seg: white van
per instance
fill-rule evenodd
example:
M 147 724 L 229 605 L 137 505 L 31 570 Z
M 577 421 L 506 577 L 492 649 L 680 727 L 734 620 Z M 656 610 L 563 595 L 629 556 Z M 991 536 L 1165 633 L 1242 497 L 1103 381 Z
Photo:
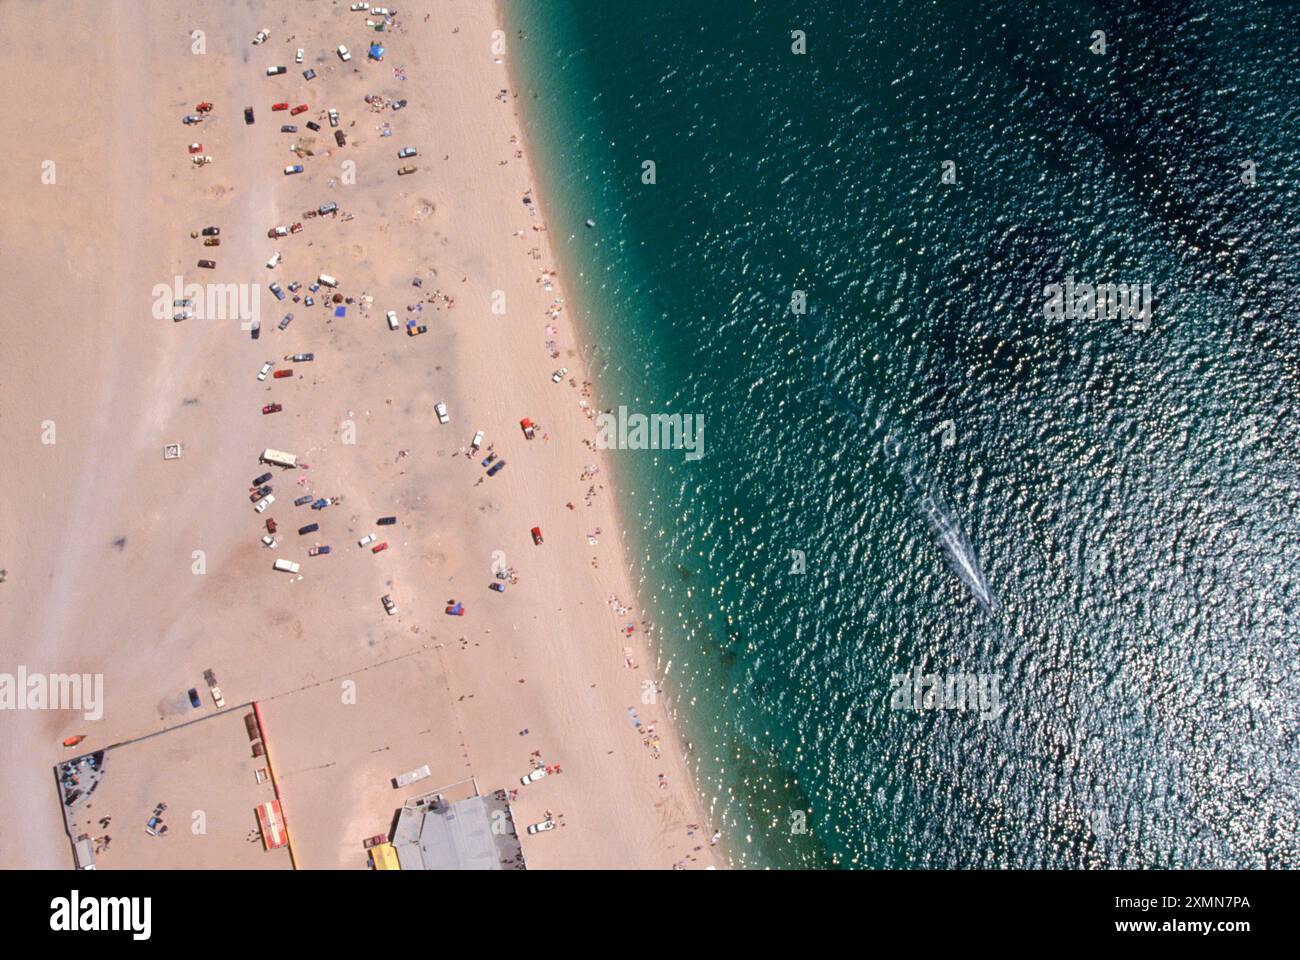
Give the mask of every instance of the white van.
M 95 864 L 93 846 L 91 839 L 84 835 L 77 839 L 74 848 L 77 870 L 93 870 L 97 869 Z
M 419 767 L 401 774 L 393 779 L 394 787 L 399 788 L 409 785 L 411 783 L 427 778 L 431 775 L 429 766 L 426 764 Z
M 395 311 L 389 310 L 386 314 L 389 330 L 397 330 L 399 327 L 399 322 L 398 317 Z
M 274 564 L 274 569 L 281 572 L 298 573 L 300 569 L 299 563 L 283 559 L 277 559 Z
M 267 448 L 263 452 L 259 459 L 263 462 L 287 468 L 295 468 L 297 465 L 297 458 L 294 454 L 278 450 Z
M 337 288 L 339 284 L 337 279 L 329 275 L 323 273 L 318 276 L 318 283 L 324 286 L 332 288 Z

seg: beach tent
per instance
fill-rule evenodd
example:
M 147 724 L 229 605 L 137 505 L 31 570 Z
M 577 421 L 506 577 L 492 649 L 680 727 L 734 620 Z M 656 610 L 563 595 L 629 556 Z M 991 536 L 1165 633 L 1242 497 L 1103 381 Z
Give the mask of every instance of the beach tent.
M 371 44 L 369 51 L 369 57 L 374 60 L 378 61 L 382 61 L 385 52 L 385 48 L 377 42 Z

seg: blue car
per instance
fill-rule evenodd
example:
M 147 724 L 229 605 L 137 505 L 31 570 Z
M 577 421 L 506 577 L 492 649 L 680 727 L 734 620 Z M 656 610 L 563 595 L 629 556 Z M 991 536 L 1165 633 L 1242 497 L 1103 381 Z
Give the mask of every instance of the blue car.
M 299 528 L 299 536 L 314 532 L 319 530 L 319 523 L 312 523 Z
M 284 291 L 277 282 L 273 282 L 269 285 L 269 289 L 278 300 L 283 301 L 285 297 Z
M 499 582 L 494 582 L 489 585 L 490 589 L 496 592 L 500 593 L 504 593 L 506 589 L 504 584 Z
M 192 707 L 198 709 L 201 705 L 201 700 L 197 690 L 197 688 L 190 688 L 188 692 L 189 699 Z
M 487 471 L 487 476 L 491 477 L 497 473 L 506 465 L 506 461 L 501 460 L 491 466 Z
M 287 175 L 300 174 L 305 171 L 303 165 L 292 165 L 284 167 L 284 174 Z
M 321 498 L 311 504 L 311 509 L 316 510 L 324 509 L 330 505 L 330 500 L 327 498 Z

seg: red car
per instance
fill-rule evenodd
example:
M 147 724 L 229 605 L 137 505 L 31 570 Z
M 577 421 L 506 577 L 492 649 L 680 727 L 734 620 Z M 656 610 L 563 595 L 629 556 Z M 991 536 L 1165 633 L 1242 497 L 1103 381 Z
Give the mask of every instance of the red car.
M 266 528 L 268 532 L 274 534 L 277 530 L 277 526 L 276 521 L 272 518 L 268 518 L 266 522 Z
M 273 378 L 281 378 L 292 377 L 293 373 L 292 369 L 286 369 L 288 368 L 276 370 L 273 374 Z
M 278 403 L 272 403 L 263 406 L 262 411 L 263 415 L 279 412 L 283 409 L 282 405 Z
M 205 113 L 210 112 L 213 108 L 213 103 L 204 101 L 197 104 L 195 108 L 196 112 L 201 113 Z
M 305 112 L 309 109 L 308 105 L 304 104 L 300 104 L 292 109 L 290 113 L 295 116 Z
M 535 433 L 535 428 L 533 423 L 530 418 L 525 418 L 520 421 L 520 425 L 526 439 L 530 440 L 534 439 Z
M 272 111 L 283 111 L 289 109 L 289 104 L 286 102 L 279 103 L 272 104 Z
M 531 530 L 532 539 L 535 545 L 542 545 L 544 541 L 542 535 L 540 528 L 535 526 Z
M 200 143 L 194 143 L 189 146 L 188 151 L 191 155 L 203 153 L 203 145 Z
M 389 544 L 386 542 L 381 542 L 372 546 L 372 553 L 377 553 L 387 549 Z

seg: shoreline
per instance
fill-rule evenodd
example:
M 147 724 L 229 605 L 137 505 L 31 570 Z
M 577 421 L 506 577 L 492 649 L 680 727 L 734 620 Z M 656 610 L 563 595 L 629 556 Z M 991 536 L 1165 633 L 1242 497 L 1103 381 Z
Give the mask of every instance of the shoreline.
M 401 799 L 387 782 L 396 773 L 428 762 L 436 785 L 473 776 L 484 790 L 515 789 L 517 829 L 559 809 L 561 831 L 521 838 L 531 868 L 714 866 L 721 858 L 706 843 L 708 823 L 670 699 L 641 706 L 642 679 L 659 684 L 658 650 L 644 629 L 625 639 L 611 597 L 642 614 L 608 459 L 577 445 L 592 429 L 576 404 L 582 390 L 550 379 L 562 362 L 588 375 L 566 277 L 544 293 L 536 271 L 558 260 L 549 235 L 513 246 L 530 224 L 515 186 L 543 199 L 517 103 L 503 116 L 489 34 L 510 24 L 498 5 L 415 3 L 387 34 L 388 60 L 340 64 L 333 51 L 340 39 L 364 51 L 361 21 L 343 7 L 318 17 L 303 4 L 213 9 L 186 1 L 144 12 L 132 44 L 116 29 L 123 7 L 85 4 L 64 45 L 115 77 L 73 134 L 51 121 L 85 94 L 60 85 L 40 104 L 10 102 L 6 117 L 26 131 L 38 109 L 40 134 L 20 140 L 25 164 L 51 153 L 78 173 L 23 200 L 7 231 L 40 222 L 68 260 L 102 265 L 71 277 L 67 335 L 83 344 L 71 359 L 44 348 L 35 330 L 16 339 L 33 392 L 7 397 L 15 471 L 43 493 L 39 511 L 0 514 L 6 533 L 31 545 L 5 583 L 6 661 L 44 671 L 102 671 L 109 710 L 93 724 L 64 712 L 4 716 L 11 767 L 2 806 L 33 803 L 57 818 L 48 783 L 62 737 L 87 734 L 78 754 L 184 725 L 195 739 L 185 755 L 220 760 L 249 791 L 254 765 L 220 723 L 198 723 L 185 693 L 211 667 L 230 702 L 264 704 L 300 863 L 307 868 L 365 866 L 360 840 L 384 828 Z M 179 274 L 201 282 L 308 282 L 321 271 L 341 277 L 348 315 L 293 304 L 294 326 L 277 328 L 269 295 L 258 342 L 228 323 L 146 320 L 152 287 Z M 181 811 L 221 798 L 238 824 L 238 792 L 173 770 L 175 733 L 113 764 L 90 812 L 133 823 L 143 791 Z M 269 553 L 244 491 L 266 446 L 297 451 L 312 467 L 275 475 L 280 545 Z M 303 176 L 281 177 L 286 145 L 266 104 L 277 98 L 307 101 L 323 127 Z M 16 297 L 36 301 L 66 266 L 49 243 L 26 246 Z M 178 830 L 166 846 L 121 839 L 99 867 L 177 866 Z M 198 133 L 214 165 L 192 168 L 176 106 L 204 99 L 219 105 Z M 61 826 L 3 857 L 14 866 L 61 866 L 69 861 Z M 267 227 L 334 199 L 346 216 L 308 220 L 303 235 L 267 242 Z M 488 483 L 465 449 L 476 427 L 512 467 Z M 218 271 L 195 277 L 193 227 L 219 223 Z M 187 849 L 181 865 L 223 868 L 247 854 L 213 842 Z M 577 353 L 554 362 L 541 355 L 547 302 L 564 297 L 556 341 Z M 255 380 L 268 355 L 315 352 L 291 380 Z M 306 47 L 316 80 L 263 76 L 266 63 L 292 63 L 294 46 Z M 400 517 L 379 557 L 353 545 L 386 513 Z M 404 308 L 432 329 L 420 338 L 389 331 L 383 315 Z M 336 553 L 310 561 L 298 526 L 312 520 Z M 506 595 L 487 591 L 498 552 L 520 573 Z M 603 488 L 579 520 L 583 464 L 595 462 Z M 49 415 L 59 421 L 58 448 L 36 445 L 28 421 Z M 421 147 L 416 176 L 395 177 L 393 155 L 405 144 Z M 565 774 L 519 790 L 520 775 L 541 759 Z M 331 510 L 310 515 L 290 502 L 303 491 L 338 499 Z M 195 22 L 208 28 L 210 51 L 202 61 L 181 41 Z M 405 112 L 366 109 L 369 94 L 412 98 Z M 335 149 L 324 108 L 339 107 L 348 143 Z M 521 414 L 536 418 L 547 434 L 527 442 L 516 427 Z M 61 73 L 62 58 L 40 49 L 37 75 Z M 302 562 L 301 576 L 272 573 L 272 556 Z M 463 598 L 470 616 L 449 621 L 442 598 Z M 495 292 L 509 293 L 511 312 L 500 318 L 487 309 Z M 163 464 L 160 443 L 183 441 L 184 458 Z M 362 175 L 354 183 L 331 174 L 351 158 Z M 360 691 L 351 705 L 330 689 L 342 681 Z M 386 618 L 377 597 L 394 595 L 400 613 Z M 432 416 L 437 401 L 451 407 L 450 427 Z M 618 647 L 633 647 L 638 670 L 625 667 Z M 247 46 L 260 27 L 272 32 L 267 46 Z M 241 106 L 257 105 L 257 125 L 242 123 Z M 274 248 L 284 256 L 274 271 L 260 266 Z M 104 236 L 136 239 L 101 252 Z M 259 408 L 274 398 L 284 409 L 269 418 Z M 530 541 L 530 526 L 546 530 L 545 547 Z
M 677 692 L 668 681 L 665 660 L 672 656 L 665 648 L 664 629 L 657 620 L 649 619 L 650 613 L 643 596 L 645 587 L 639 583 L 646 575 L 633 560 L 633 535 L 626 520 L 633 510 L 620 494 L 609 451 L 602 450 L 596 454 L 604 475 L 610 478 L 609 493 L 617 523 L 620 568 L 625 572 L 635 609 L 641 614 L 641 647 L 652 656 L 655 680 L 660 689 L 677 753 L 687 772 L 688 788 L 697 805 L 702 829 L 706 836 L 713 830 L 723 834 L 714 846 L 719 868 L 730 868 L 728 839 L 721 826 L 713 822 L 708 798 L 702 790 L 693 746 L 686 733 L 677 703 Z M 590 369 L 587 358 L 593 354 L 597 336 L 589 307 L 575 292 L 579 283 L 565 280 L 573 275 L 570 260 L 578 258 L 576 249 L 567 258 L 568 246 L 553 244 L 547 239 L 546 245 L 555 261 L 564 268 L 557 275 L 574 331 L 581 343 L 582 370 L 591 386 L 591 406 L 597 414 L 609 408 L 602 396 L 602 387 L 609 389 Z M 513 112 L 517 118 L 535 204 L 542 212 L 543 223 L 550 224 L 552 207 L 549 186 L 539 171 L 541 166 L 536 138 L 529 136 L 524 106 L 517 106 Z M 521 59 L 507 55 L 507 70 L 518 104 L 528 99 L 517 95 L 529 89 Z M 493 0 L 497 21 L 506 33 L 508 45 L 518 40 L 504 0 Z M 535 112 L 528 120 L 540 124 L 544 119 Z M 592 420 L 592 437 L 596 431 Z

